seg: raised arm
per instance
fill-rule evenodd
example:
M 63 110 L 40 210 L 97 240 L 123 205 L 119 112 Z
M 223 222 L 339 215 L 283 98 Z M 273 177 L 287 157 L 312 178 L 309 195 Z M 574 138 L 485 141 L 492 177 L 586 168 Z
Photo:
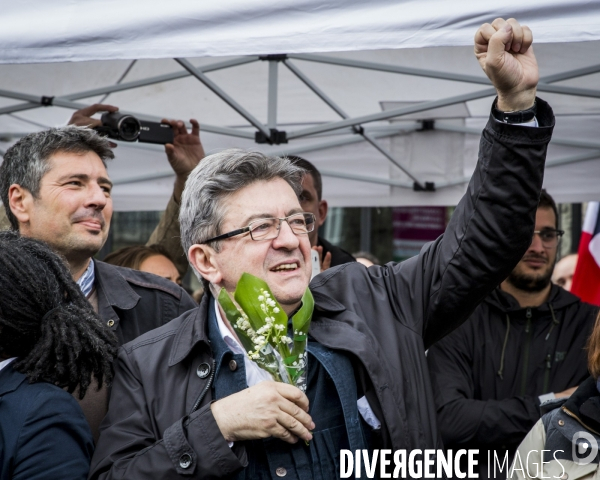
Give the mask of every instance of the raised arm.
M 156 244 L 161 244 L 169 251 L 179 272 L 183 276 L 187 270 L 188 264 L 186 256 L 181 246 L 179 218 L 179 211 L 181 196 L 188 176 L 204 157 L 205 153 L 200 138 L 200 127 L 196 119 L 191 119 L 192 129 L 189 133 L 183 121 L 177 120 L 168 120 L 164 119 L 163 122 L 172 126 L 174 134 L 174 143 L 165 145 L 165 150 L 168 160 L 176 175 L 173 193 L 166 208 L 165 212 L 160 221 L 148 240 L 147 245 Z
M 457 207 L 443 236 L 424 247 L 419 255 L 402 263 L 370 268 L 363 275 L 369 277 L 362 290 L 375 289 L 386 295 L 391 304 L 397 320 L 424 338 L 426 348 L 460 325 L 487 294 L 505 278 L 521 258 L 531 241 L 536 209 L 542 185 L 545 156 L 554 123 L 552 111 L 544 101 L 537 99 L 537 127 L 515 125 L 496 120 L 492 115 L 481 137 L 478 163 L 464 195 Z M 534 104 L 538 72 L 531 46 L 531 32 L 514 21 L 497 20 L 481 27 L 475 37 L 475 50 L 478 60 L 498 91 L 498 107 L 507 111 L 528 109 Z

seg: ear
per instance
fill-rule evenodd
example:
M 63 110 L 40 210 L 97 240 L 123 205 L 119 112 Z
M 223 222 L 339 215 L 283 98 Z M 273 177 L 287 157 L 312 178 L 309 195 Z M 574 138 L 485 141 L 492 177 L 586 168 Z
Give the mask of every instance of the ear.
M 188 253 L 188 258 L 190 263 L 202 276 L 204 278 L 211 283 L 217 285 L 221 284 L 222 280 L 222 275 L 215 261 L 215 257 L 216 251 L 207 245 L 201 245 L 195 244 L 190 247 Z
M 14 184 L 9 187 L 8 198 L 9 207 L 12 213 L 17 219 L 20 226 L 29 223 L 30 219 L 30 211 L 33 205 L 33 196 L 30 191 L 17 184 Z
M 319 213 L 320 218 L 319 227 L 324 223 L 327 216 L 328 210 L 328 204 L 326 200 L 321 200 L 318 207 Z

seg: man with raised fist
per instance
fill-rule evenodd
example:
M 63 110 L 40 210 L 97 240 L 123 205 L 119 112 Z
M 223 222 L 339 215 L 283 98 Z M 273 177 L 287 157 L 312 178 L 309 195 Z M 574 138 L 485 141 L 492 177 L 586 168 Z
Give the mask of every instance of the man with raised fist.
M 307 391 L 286 384 L 264 381 L 260 369 L 236 345 L 235 334 L 214 296 L 222 287 L 232 293 L 244 271 L 264 280 L 287 315 L 295 313 L 311 278 L 311 249 L 308 235 L 314 227 L 314 215 L 303 211 L 298 199 L 303 171 L 286 159 L 229 149 L 205 158 L 188 178 L 180 207 L 181 239 L 192 268 L 210 287 L 198 308 L 122 347 L 116 363 L 111 403 L 91 467 L 91 479 L 160 478 L 338 478 L 340 470 L 340 450 L 406 450 L 442 448 L 424 350 L 464 322 L 481 300 L 512 271 L 530 245 L 542 182 L 546 150 L 555 121 L 550 106 L 535 97 L 539 71 L 531 48 L 532 32 L 514 20 L 497 20 L 480 28 L 474 40 L 477 58 L 499 93 L 489 121 L 482 134 L 479 161 L 469 185 L 443 236 L 423 248 L 419 255 L 402 263 L 367 268 L 355 262 L 328 269 L 309 284 L 315 301 L 308 343 Z

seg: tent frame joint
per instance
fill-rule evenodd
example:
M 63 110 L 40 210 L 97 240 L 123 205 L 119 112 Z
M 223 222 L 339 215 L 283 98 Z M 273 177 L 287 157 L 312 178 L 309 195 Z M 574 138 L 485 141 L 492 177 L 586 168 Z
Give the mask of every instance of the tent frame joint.
M 413 186 L 413 191 L 418 192 L 435 192 L 436 190 L 435 182 L 423 182 L 423 184 L 414 181 Z
M 288 55 L 286 54 L 267 54 L 269 55 L 265 55 L 259 56 L 259 60 L 264 61 L 274 61 L 279 62 L 284 61 L 288 59 Z
M 268 144 L 273 145 L 288 144 L 287 131 L 281 131 L 275 128 L 270 128 L 270 135 L 268 138 L 262 131 L 255 131 L 255 143 L 260 144 Z
M 422 126 L 416 131 L 430 131 L 435 130 L 435 120 L 433 119 L 429 119 L 427 120 L 421 120 L 420 122 Z

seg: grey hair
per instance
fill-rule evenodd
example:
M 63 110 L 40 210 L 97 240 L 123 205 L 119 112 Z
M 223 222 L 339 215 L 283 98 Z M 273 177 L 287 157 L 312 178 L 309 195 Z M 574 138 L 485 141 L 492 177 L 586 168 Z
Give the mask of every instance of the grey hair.
M 239 149 L 228 149 L 204 158 L 189 176 L 182 196 L 180 214 L 181 241 L 186 255 L 192 245 L 200 243 L 219 235 L 224 218 L 223 200 L 237 191 L 258 181 L 267 181 L 280 178 L 286 181 L 298 196 L 301 192 L 301 181 L 306 170 L 296 166 L 286 158 L 265 155 L 259 152 L 249 152 Z M 220 241 L 213 245 L 216 251 L 220 251 Z
M 91 129 L 85 127 L 67 126 L 33 133 L 22 138 L 14 145 L 9 148 L 4 155 L 4 160 L 0 167 L 0 196 L 4 205 L 7 216 L 14 231 L 19 229 L 18 221 L 10 209 L 8 194 L 11 185 L 17 184 L 31 192 L 34 198 L 38 198 L 42 178 L 52 168 L 48 159 L 58 152 L 86 153 L 91 151 L 98 155 L 106 168 L 106 160 L 115 158 L 107 139 Z

